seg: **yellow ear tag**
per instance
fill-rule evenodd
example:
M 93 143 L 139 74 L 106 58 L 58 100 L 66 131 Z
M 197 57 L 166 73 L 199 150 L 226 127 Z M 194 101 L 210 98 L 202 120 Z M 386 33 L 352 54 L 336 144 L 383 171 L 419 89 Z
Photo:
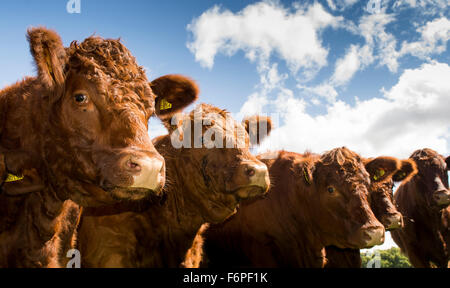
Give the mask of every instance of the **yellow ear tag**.
M 378 180 L 380 178 L 385 175 L 385 170 L 383 169 L 379 169 L 373 177 L 374 180 Z
M 311 184 L 311 182 L 307 173 L 306 168 L 303 169 L 303 171 L 305 180 L 310 186 Z
M 162 99 L 161 102 L 160 108 L 161 112 L 163 110 L 167 110 L 172 108 L 172 104 L 165 99 Z
M 6 180 L 4 181 L 5 183 L 16 182 L 24 179 L 24 178 L 23 174 L 22 176 L 18 176 L 10 174 L 8 174 Z

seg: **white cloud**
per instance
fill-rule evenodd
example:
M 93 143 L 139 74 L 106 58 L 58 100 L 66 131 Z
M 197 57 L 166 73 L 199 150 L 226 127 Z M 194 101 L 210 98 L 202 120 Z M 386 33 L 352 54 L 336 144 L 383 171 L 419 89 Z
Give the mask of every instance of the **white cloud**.
M 327 3 L 329 7 L 333 10 L 344 10 L 352 6 L 358 2 L 358 0 L 327 0 Z
M 445 9 L 449 7 L 450 5 L 450 1 L 448 0 L 398 0 L 394 2 L 393 7 L 396 8 L 401 8 L 403 7 L 429 9 Z
M 265 66 L 259 69 L 260 77 L 260 85 L 261 83 L 263 89 L 267 92 L 269 92 L 283 85 L 284 81 L 288 78 L 288 75 L 284 74 L 280 75 L 278 71 L 278 65 L 276 64 L 272 64 L 271 66 L 267 67 Z
M 398 59 L 400 54 L 396 49 L 396 38 L 391 34 L 386 32 L 386 26 L 394 21 L 395 17 L 383 11 L 375 14 L 370 14 L 362 16 L 357 27 L 351 23 L 346 23 L 346 28 L 351 32 L 364 38 L 365 42 L 363 46 L 356 44 L 351 44 L 347 50 L 345 55 L 336 61 L 333 75 L 327 80 L 318 86 L 309 88 L 303 87 L 306 90 L 322 98 L 324 98 L 330 103 L 337 98 L 336 88 L 347 85 L 358 71 L 362 70 L 374 63 L 378 63 L 379 66 L 387 66 L 391 72 L 397 72 L 398 68 Z M 329 93 L 325 93 L 325 86 Z
M 398 66 L 397 58 L 399 56 L 396 50 L 396 39 L 393 34 L 386 32 L 386 26 L 394 21 L 395 21 L 395 16 L 391 14 L 387 14 L 383 12 L 362 16 L 359 23 L 358 31 L 361 36 L 365 38 L 367 47 L 375 56 L 376 60 L 378 60 L 380 65 L 386 65 L 391 72 L 397 72 Z
M 392 34 L 386 32 L 386 25 L 393 22 L 395 19 L 393 15 L 383 13 L 363 16 L 357 28 L 352 27 L 353 32 L 360 35 L 365 38 L 365 45 L 361 47 L 352 43 L 344 56 L 336 61 L 334 73 L 328 81 L 316 87 L 308 88 L 308 90 L 320 97 L 324 97 L 329 100 L 334 100 L 337 96 L 330 97 L 328 94 L 323 94 L 323 87 L 328 87 L 329 92 L 339 87 L 348 84 L 357 72 L 364 69 L 371 64 L 375 62 L 380 66 L 387 66 L 390 71 L 394 73 L 397 72 L 399 66 L 398 59 L 408 54 L 424 59 L 432 60 L 428 57 L 432 54 L 437 54 L 445 52 L 447 48 L 447 43 L 450 38 L 450 21 L 445 17 L 438 18 L 428 22 L 424 26 L 417 29 L 421 36 L 420 41 L 412 42 L 403 42 L 400 51 L 396 50 L 397 40 Z
M 361 69 L 372 63 L 374 59 L 372 53 L 372 48 L 367 45 L 361 47 L 357 45 L 351 45 L 344 57 L 337 60 L 335 65 L 335 69 L 334 73 L 331 78 L 331 83 L 336 86 L 341 86 L 348 83 L 353 77 L 356 72 Z
M 444 154 L 448 154 L 450 131 L 450 114 L 447 109 L 450 105 L 450 68 L 448 64 L 434 62 L 426 64 L 417 69 L 405 70 L 399 79 L 398 83 L 388 91 L 384 91 L 384 96 L 363 101 L 358 100 L 354 106 L 338 101 L 329 107 L 325 115 L 311 116 L 305 110 L 306 106 L 305 101 L 285 96 L 282 102 L 278 99 L 270 104 L 276 107 L 270 109 L 279 111 L 284 122 L 280 127 L 274 130 L 271 137 L 263 144 L 261 151 L 268 149 L 285 149 L 291 151 L 302 152 L 309 149 L 315 152 L 322 152 L 340 146 L 346 146 L 368 157 L 380 155 L 389 155 L 406 158 L 416 149 L 430 147 Z
M 221 53 L 231 56 L 239 50 L 243 50 L 250 61 L 258 61 L 258 66 L 267 66 L 271 56 L 275 55 L 285 61 L 294 74 L 300 70 L 310 76 L 327 64 L 328 51 L 322 44 L 320 37 L 321 31 L 328 27 L 339 27 L 343 18 L 334 16 L 325 11 L 318 2 L 306 7 L 295 5 L 291 9 L 287 9 L 277 2 L 273 1 L 264 1 L 249 5 L 239 12 L 234 13 L 216 6 L 208 10 L 189 24 L 187 28 L 193 35 L 193 41 L 186 44 L 191 52 L 195 54 L 195 59 L 204 67 L 212 68 L 214 64 L 214 59 L 216 55 Z
M 334 87 L 331 85 L 327 83 L 323 83 L 314 87 L 310 87 L 304 86 L 299 84 L 298 87 L 299 88 L 309 93 L 320 97 L 321 98 L 325 99 L 328 103 L 332 103 L 335 102 L 336 98 L 337 98 L 338 94 Z M 312 101 L 313 104 L 316 105 L 322 104 L 321 103 L 317 98 L 313 98 Z
M 431 54 L 437 53 L 438 54 L 446 51 L 447 47 L 447 43 L 450 39 L 450 21 L 446 17 L 442 17 L 433 20 L 427 23 L 422 27 L 418 28 L 417 30 L 421 35 L 421 39 L 418 41 L 409 43 L 405 42 L 403 44 L 400 52 L 402 55 L 409 54 L 421 58 L 427 58 Z
M 254 94 L 250 95 L 248 99 L 241 108 L 240 115 L 254 115 L 263 113 L 263 108 L 269 103 L 267 98 L 265 95 L 261 95 L 257 93 L 252 93 Z

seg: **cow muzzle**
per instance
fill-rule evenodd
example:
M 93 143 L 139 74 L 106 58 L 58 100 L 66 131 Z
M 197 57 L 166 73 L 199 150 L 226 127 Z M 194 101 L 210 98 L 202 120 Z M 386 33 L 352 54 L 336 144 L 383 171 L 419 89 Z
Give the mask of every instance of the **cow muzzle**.
M 450 191 L 448 190 L 439 190 L 441 191 L 436 191 L 433 195 L 433 199 L 438 206 L 441 207 L 445 207 L 449 205 L 450 203 Z
M 130 156 L 124 163 L 124 168 L 127 172 L 131 174 L 133 181 L 132 185 L 128 188 L 138 188 L 151 190 L 157 194 L 159 194 L 161 190 L 165 183 L 165 164 L 164 160 L 154 157 L 151 158 L 147 156 L 142 157 Z
M 241 172 L 246 181 L 245 189 L 239 189 L 237 192 L 237 196 L 242 199 L 261 196 L 267 193 L 270 185 L 270 181 L 267 166 L 262 163 L 261 164 L 257 163 L 247 163 L 243 165 Z
M 382 222 L 384 226 L 386 231 L 389 231 L 401 228 L 403 227 L 403 218 L 401 214 L 399 213 L 394 213 L 385 216 L 382 218 Z

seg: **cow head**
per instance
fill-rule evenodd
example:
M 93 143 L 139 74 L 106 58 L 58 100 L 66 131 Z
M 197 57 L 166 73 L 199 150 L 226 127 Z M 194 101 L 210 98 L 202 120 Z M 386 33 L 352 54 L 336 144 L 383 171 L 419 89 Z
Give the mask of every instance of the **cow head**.
M 238 123 L 225 111 L 209 105 L 201 104 L 194 109 L 189 115 L 179 115 L 175 121 L 164 121 L 169 130 L 171 143 L 164 146 L 172 146 L 172 152 L 166 157 L 166 161 L 176 161 L 170 166 L 180 167 L 177 172 L 183 180 L 189 191 L 195 192 L 188 196 L 198 207 L 200 213 L 206 222 L 213 223 L 221 223 L 228 217 L 235 213 L 238 204 L 240 200 L 264 195 L 268 190 L 270 184 L 267 166 L 254 157 L 249 150 L 249 135 L 242 125 Z M 269 119 L 263 118 L 253 118 L 248 121 L 256 121 L 260 125 Z M 161 146 L 156 144 L 157 148 Z
M 413 178 L 419 185 L 419 197 L 425 201 L 430 206 L 440 208 L 447 207 L 450 203 L 450 194 L 448 178 L 448 158 L 446 159 L 435 151 L 427 148 L 426 149 L 418 150 L 413 153 L 410 158 L 417 164 L 418 174 Z
M 155 113 L 155 100 L 159 106 L 156 111 L 159 116 L 167 117 L 191 103 L 197 96 L 197 88 L 192 82 L 184 78 L 168 76 L 149 83 L 143 69 L 136 63 L 135 59 L 124 45 L 118 40 L 103 39 L 99 37 L 91 37 L 80 43 L 73 41 L 69 48 L 64 48 L 60 38 L 55 32 L 42 28 L 33 28 L 28 31 L 31 52 L 35 60 L 38 72 L 38 80 L 43 92 L 44 103 L 48 103 L 42 120 L 44 160 L 48 171 L 49 180 L 58 191 L 65 191 L 63 197 L 69 198 L 84 206 L 97 205 L 106 202 L 122 200 L 138 200 L 153 194 L 158 194 L 164 184 L 165 178 L 165 167 L 164 160 L 155 149 L 148 135 L 148 120 Z
M 384 165 L 382 164 L 375 169 L 371 169 L 369 166 L 374 164 L 371 160 L 367 160 L 366 168 L 371 175 L 371 184 L 369 190 L 369 198 L 372 210 L 377 218 L 384 226 L 387 231 L 397 229 L 403 227 L 403 218 L 401 214 L 394 205 L 393 194 L 394 181 L 397 182 L 407 182 L 411 177 L 417 173 L 416 166 L 412 160 L 403 160 L 401 161 L 391 157 L 378 157 L 392 163 L 389 165 Z M 383 174 L 384 177 L 380 179 L 379 174 Z M 398 165 L 398 170 L 393 168 Z
M 336 246 L 342 248 L 352 248 L 357 249 L 374 246 L 384 242 L 384 228 L 375 217 L 368 203 L 370 176 L 367 172 L 362 159 L 355 153 L 344 147 L 327 152 L 317 159 L 311 158 L 313 160 L 302 164 L 299 179 L 302 179 L 309 188 L 310 193 L 306 201 L 311 202 L 307 204 L 313 218 L 322 234 L 325 246 Z M 384 162 L 374 158 L 373 162 Z M 375 169 L 376 165 L 370 165 Z

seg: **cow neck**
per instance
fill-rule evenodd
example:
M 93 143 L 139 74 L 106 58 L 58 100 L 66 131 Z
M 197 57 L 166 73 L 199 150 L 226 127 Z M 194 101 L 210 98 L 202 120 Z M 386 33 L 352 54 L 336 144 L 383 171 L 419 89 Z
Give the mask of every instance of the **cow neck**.
M 12 240 L 11 246 L 16 247 L 7 251 L 15 251 L 20 255 L 15 255 L 18 260 L 15 266 L 32 267 L 44 267 L 53 265 L 50 260 L 56 252 L 51 244 L 55 240 L 56 226 L 63 207 L 63 203 L 65 199 L 61 199 L 56 191 L 47 181 L 44 174 L 41 171 L 44 165 L 43 156 L 43 140 L 46 135 L 44 125 L 39 120 L 46 119 L 48 108 L 48 104 L 42 95 L 49 94 L 43 88 L 38 92 L 32 94 L 28 98 L 22 95 L 28 95 L 30 90 L 36 90 L 37 84 L 36 78 L 28 78 L 21 83 L 26 87 L 18 86 L 22 90 L 18 92 L 14 89 L 10 95 L 19 95 L 17 99 L 11 99 L 19 102 L 25 111 L 30 111 L 30 113 L 23 123 L 23 128 L 12 132 L 15 136 L 13 138 L 19 138 L 20 147 L 10 148 L 7 150 L 12 151 L 17 149 L 23 156 L 19 163 L 36 168 L 40 173 L 43 182 L 47 184 L 43 190 L 24 195 L 24 201 L 16 223 L 14 228 L 7 232 L 8 238 Z M 24 169 L 24 167 L 19 167 L 19 169 Z
M 184 179 L 179 170 L 184 168 L 176 165 L 178 155 L 171 153 L 168 155 L 167 151 L 159 151 L 166 161 L 166 176 L 167 182 L 165 188 L 166 200 L 164 204 L 156 207 L 152 207 L 146 212 L 152 224 L 155 228 L 156 233 L 162 233 L 157 238 L 160 243 L 161 253 L 165 253 L 162 258 L 166 265 L 170 267 L 178 265 L 183 261 L 188 250 L 191 246 L 198 231 L 205 222 L 203 218 L 198 211 L 195 201 L 191 201 L 188 196 L 191 192 L 185 182 L 193 179 Z
M 167 170 L 167 179 L 169 183 L 167 185 L 167 203 L 165 208 L 173 213 L 173 220 L 176 221 L 176 227 L 186 231 L 195 236 L 198 230 L 205 222 L 197 206 L 198 204 L 188 196 L 194 193 L 198 193 L 198 191 L 191 191 L 190 186 L 185 184 L 188 181 L 193 181 L 193 179 L 185 179 L 180 171 L 184 167 L 178 167 L 173 159 L 166 158 Z
M 25 254 L 17 256 L 24 260 L 24 263 L 17 263 L 17 266 L 30 267 L 40 267 L 57 266 L 56 262 L 52 262 L 57 259 L 56 254 L 57 252 L 53 243 L 56 239 L 55 236 L 59 217 L 63 207 L 63 202 L 57 196 L 48 189 L 45 189 L 41 191 L 27 195 L 23 205 L 23 209 L 15 228 L 13 230 L 16 234 L 13 241 L 19 252 Z M 10 249 L 12 251 L 17 249 Z
M 104 206 L 92 207 L 83 207 L 83 216 L 91 216 L 96 217 L 117 215 L 123 213 L 130 212 L 139 213 L 143 213 L 152 207 L 156 203 L 152 200 L 144 200 L 146 201 L 128 202 L 124 202 L 116 203 Z M 166 195 L 160 199 L 160 203 L 164 203 Z
M 36 78 L 29 77 L 7 89 L 3 97 L 5 102 L 9 102 L 8 113 L 14 117 L 4 119 L 0 128 L 3 140 L 0 144 L 0 153 L 5 153 L 14 156 L 12 162 L 14 163 L 9 163 L 12 167 L 5 167 L 13 173 L 27 169 L 34 168 L 39 171 L 43 167 L 42 154 L 42 138 L 44 134 L 44 124 L 48 109 L 48 105 L 43 95 L 49 94 L 47 90 L 39 86 L 39 82 Z M 25 110 L 27 115 L 21 118 L 21 122 L 17 124 L 17 116 L 25 114 Z M 10 129 L 16 127 L 20 124 L 20 129 Z M 10 127 L 7 131 L 5 127 Z M 19 165 L 22 165 L 17 167 L 13 165 Z
M 291 243 L 284 247 L 291 247 L 295 245 L 297 249 L 301 251 L 298 255 L 293 255 L 291 250 L 285 252 L 287 258 L 298 257 L 298 265 L 303 266 L 310 267 L 311 264 L 322 265 L 324 256 L 322 252 L 324 245 L 319 232 L 312 224 L 314 219 L 309 219 L 308 214 L 295 208 L 296 207 L 307 207 L 312 206 L 307 204 L 308 198 L 306 194 L 306 190 L 311 188 L 304 186 L 300 193 L 295 188 L 293 183 L 297 183 L 296 177 L 293 171 L 288 166 L 282 167 L 272 165 L 269 171 L 273 179 L 283 179 L 284 184 L 273 182 L 275 193 L 269 192 L 269 198 L 274 197 L 277 204 L 275 206 L 278 211 L 272 211 L 276 215 L 289 214 L 284 217 L 279 217 L 279 219 L 290 219 L 291 223 L 287 226 L 286 223 L 280 223 L 279 227 L 285 227 L 285 231 L 281 231 L 284 235 L 288 235 Z M 291 183 L 290 187 L 281 187 L 288 182 Z M 285 182 L 286 177 L 292 178 Z

